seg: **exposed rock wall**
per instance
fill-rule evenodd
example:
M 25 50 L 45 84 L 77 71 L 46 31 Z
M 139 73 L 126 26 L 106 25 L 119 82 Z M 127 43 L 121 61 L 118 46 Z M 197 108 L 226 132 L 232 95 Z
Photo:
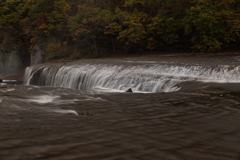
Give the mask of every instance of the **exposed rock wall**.
M 59 43 L 61 44 L 62 42 L 61 38 L 55 37 L 50 37 L 48 38 L 42 39 L 40 40 L 36 43 L 31 51 L 31 65 L 42 64 L 40 63 L 45 63 L 46 59 L 47 51 L 46 52 L 47 47 L 50 42 Z
M 6 32 L 1 35 L 2 43 L 0 43 L 0 75 L 1 77 L 16 74 L 18 74 L 24 71 L 24 66 L 22 56 L 25 53 L 21 53 L 23 52 L 22 46 L 18 44 L 17 45 L 17 40 L 15 36 Z
M 38 64 L 45 63 L 46 59 L 47 51 L 47 47 L 50 42 L 58 43 L 62 44 L 62 40 L 61 37 L 51 37 L 39 40 L 34 46 L 30 53 L 26 46 L 23 45 L 25 44 L 19 44 L 19 40 L 17 34 L 15 35 L 10 31 L 6 29 L 1 29 L 0 32 L 0 78 L 3 77 L 11 75 L 18 74 L 24 71 L 24 68 L 30 64 L 30 65 L 34 65 Z
M 38 41 L 38 43 L 36 43 L 31 51 L 31 65 L 33 65 L 40 64 L 45 62 L 46 52 L 46 47 L 47 49 L 48 40 L 46 39 L 42 39 L 44 40 Z

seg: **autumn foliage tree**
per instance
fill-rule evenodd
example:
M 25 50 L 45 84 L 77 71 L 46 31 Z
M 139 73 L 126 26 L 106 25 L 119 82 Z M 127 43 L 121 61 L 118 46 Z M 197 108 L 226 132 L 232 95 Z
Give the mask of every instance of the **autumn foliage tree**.
M 21 20 L 27 17 L 28 15 L 29 6 L 28 5 L 28 1 L 26 0 L 14 0 L 10 1 L 9 0 L 5 1 L 0 1 L 0 27 L 6 27 L 10 29 L 16 29 L 14 30 L 21 29 L 21 26 L 19 26 Z
M 83 38 L 90 41 L 94 47 L 94 52 L 97 56 L 97 40 L 100 35 L 103 34 L 107 25 L 108 20 L 107 20 L 109 16 L 111 16 L 112 13 L 108 10 L 100 9 L 102 8 L 89 7 L 85 5 L 79 5 L 78 8 L 78 12 L 76 15 L 76 16 L 70 18 L 69 21 L 69 27 L 73 37 L 77 38 L 75 39 L 82 38 Z
M 189 7 L 186 11 L 186 15 L 183 19 L 185 34 L 187 35 L 191 34 L 191 41 L 193 45 L 192 48 L 193 50 L 206 51 L 212 51 L 219 50 L 223 44 L 225 39 L 225 33 L 226 33 L 228 29 L 225 23 L 225 19 L 232 14 L 229 4 L 230 6 L 232 2 L 228 1 L 230 2 L 219 0 L 213 0 L 215 1 L 209 0 L 202 1 L 198 0 L 195 0 L 191 2 L 191 7 Z
M 49 36 L 55 34 L 59 34 L 62 30 L 63 24 L 67 22 L 68 18 L 68 14 L 67 13 L 70 9 L 70 5 L 64 0 L 29 0 L 28 2 L 30 7 L 29 16 L 25 19 L 25 23 L 26 27 L 31 27 L 33 30 L 33 34 L 35 34 L 41 36 Z
M 31 48 L 37 40 L 49 37 L 59 36 L 64 37 L 71 42 L 64 46 L 66 49 L 70 44 L 74 48 L 81 46 L 87 48 L 89 53 L 92 52 L 96 55 L 103 49 L 115 53 L 119 50 L 131 53 L 145 50 L 146 51 L 153 50 L 158 51 L 163 48 L 177 49 L 178 45 L 184 48 L 190 49 L 194 52 L 212 52 L 220 50 L 223 48 L 231 48 L 232 45 L 240 44 L 240 0 L 5 0 L 0 2 L 0 29 L 7 29 L 18 33 L 19 39 L 27 43 L 28 47 Z M 60 48 L 64 45 L 59 46 L 49 45 L 53 48 Z M 51 50 L 52 56 L 56 57 Z
M 19 32 L 19 38 L 25 40 L 30 49 L 35 41 L 42 38 L 47 37 L 61 33 L 64 23 L 67 23 L 68 17 L 67 13 L 71 8 L 65 0 L 7 0 L 5 1 L 0 1 L 0 27 L 5 28 L 11 29 Z

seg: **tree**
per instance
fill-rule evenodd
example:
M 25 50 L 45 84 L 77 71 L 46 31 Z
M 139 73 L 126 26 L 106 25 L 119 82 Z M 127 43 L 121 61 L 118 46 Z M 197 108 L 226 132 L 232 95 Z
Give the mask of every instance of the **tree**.
M 73 37 L 78 38 L 83 38 L 88 39 L 90 38 L 94 47 L 94 50 L 96 56 L 97 54 L 97 40 L 100 35 L 104 35 L 104 32 L 107 25 L 106 22 L 106 17 L 107 17 L 112 14 L 109 10 L 103 10 L 99 8 L 89 7 L 85 5 L 79 5 L 78 8 L 78 12 L 76 15 L 76 16 L 70 18 L 69 21 L 69 27 Z
M 67 22 L 68 16 L 67 12 L 70 10 L 70 5 L 65 2 L 67 1 L 63 0 L 29 0 L 28 2 L 30 7 L 29 16 L 25 19 L 23 21 L 24 25 L 25 23 L 25 28 L 27 28 L 31 27 L 35 36 L 41 36 L 39 37 L 54 35 L 62 31 L 63 24 Z
M 111 22 L 113 23 L 108 23 L 110 24 L 106 27 L 106 31 L 103 33 L 110 36 L 112 42 L 114 54 L 115 54 L 116 50 L 115 52 L 115 41 L 117 36 L 121 30 L 121 26 L 120 26 L 115 22 Z
M 236 1 L 234 0 L 230 1 L 222 2 L 224 6 L 227 6 L 224 8 L 229 8 L 229 12 L 228 13 L 225 17 L 226 20 L 225 25 L 227 29 L 225 31 L 225 41 L 229 43 L 232 41 L 236 41 L 237 38 L 239 38 L 240 34 L 239 35 L 240 29 L 240 18 L 239 20 L 240 14 L 240 2 L 236 0 Z
M 29 8 L 27 1 L 28 0 L 16 0 L 12 1 L 0 1 L 0 27 L 4 27 L 9 29 L 20 30 L 21 30 L 21 26 L 19 26 L 20 21 L 25 18 L 27 17 L 27 15 Z
M 225 23 L 226 19 L 231 13 L 229 6 L 233 1 L 215 0 L 214 1 L 210 0 L 195 0 L 191 2 L 191 7 L 187 9 L 186 10 L 186 15 L 183 21 L 186 35 L 190 35 L 190 33 L 192 38 L 191 40 L 193 45 L 192 49 L 198 51 L 213 51 L 221 49 L 222 44 L 223 45 L 226 34 L 227 29 Z
M 173 15 L 169 15 L 169 11 L 159 10 L 159 12 L 157 16 L 153 18 L 152 19 L 151 23 L 147 26 L 148 32 L 148 37 L 149 37 L 147 41 L 148 43 L 147 48 L 149 48 L 151 50 L 157 47 L 159 47 L 159 45 L 171 45 L 177 42 L 178 42 L 179 36 L 179 31 L 180 31 L 182 26 L 181 19 L 175 19 L 177 18 Z
M 107 26 L 108 32 L 107 33 L 112 35 L 113 36 L 118 35 L 117 38 L 119 41 L 124 43 L 127 47 L 128 52 L 135 52 L 139 45 L 144 43 L 144 41 L 146 34 L 146 30 L 144 24 L 147 20 L 147 16 L 148 15 L 143 12 L 139 12 L 136 8 L 132 11 L 126 11 L 122 10 L 118 7 L 117 6 L 113 20 L 113 22 L 109 24 L 108 28 Z M 127 0 L 123 7 L 127 7 L 130 5 L 135 3 L 133 3 L 129 4 Z

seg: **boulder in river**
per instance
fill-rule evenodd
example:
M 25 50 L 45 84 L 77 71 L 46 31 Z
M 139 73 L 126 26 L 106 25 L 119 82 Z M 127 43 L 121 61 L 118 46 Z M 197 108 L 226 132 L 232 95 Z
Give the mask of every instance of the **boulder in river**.
M 133 93 L 133 92 L 131 88 L 130 88 L 125 92 Z

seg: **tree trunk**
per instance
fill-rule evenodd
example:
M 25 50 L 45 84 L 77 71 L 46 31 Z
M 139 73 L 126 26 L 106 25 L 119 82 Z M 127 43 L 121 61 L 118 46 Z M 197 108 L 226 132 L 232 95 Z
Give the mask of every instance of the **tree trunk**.
M 93 40 L 95 49 L 95 55 L 97 55 L 97 51 L 96 38 L 97 37 L 93 36 Z
M 112 35 L 110 35 L 112 42 L 114 54 L 116 53 L 115 50 L 115 46 L 114 41 Z
M 68 35 L 66 41 L 67 42 L 65 46 L 65 50 L 66 52 L 68 41 Z

